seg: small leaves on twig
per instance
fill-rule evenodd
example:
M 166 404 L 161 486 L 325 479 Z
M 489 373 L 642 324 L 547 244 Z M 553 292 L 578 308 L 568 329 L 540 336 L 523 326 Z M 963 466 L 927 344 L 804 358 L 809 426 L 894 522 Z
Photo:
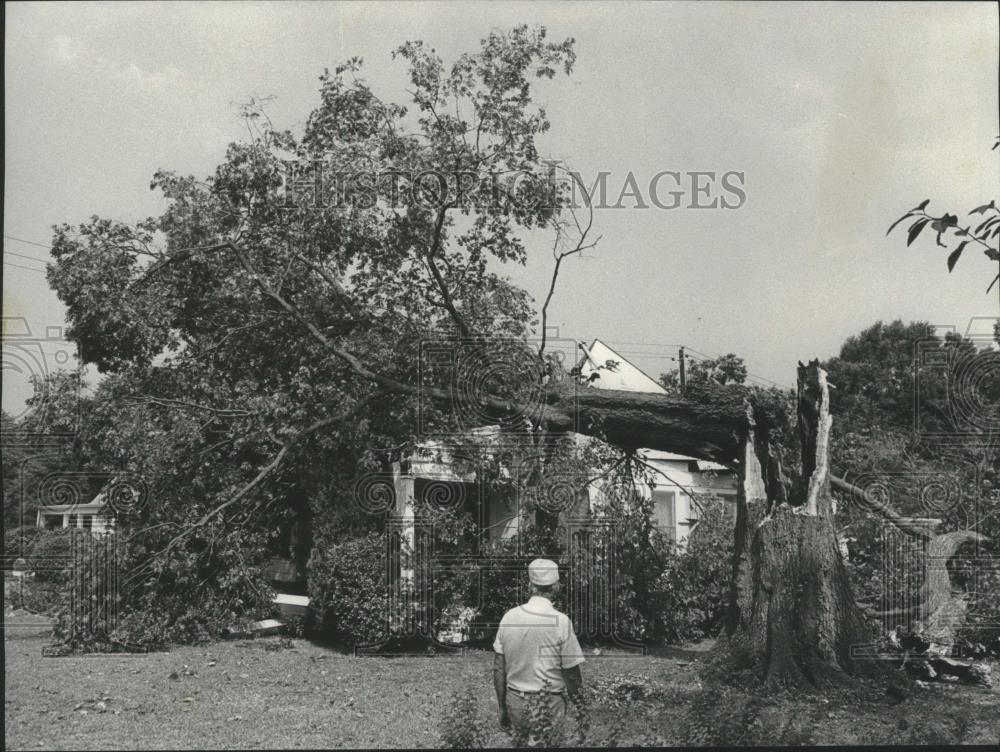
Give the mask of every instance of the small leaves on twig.
M 959 245 L 948 257 L 947 261 L 948 271 L 951 272 L 966 246 L 970 242 L 967 240 L 959 244 Z
M 922 230 L 929 220 L 924 218 L 918 220 L 909 228 L 907 238 L 907 246 L 911 245 L 913 242 L 919 235 Z
M 986 214 L 992 210 L 995 214 L 990 214 L 973 229 L 971 225 L 964 227 L 959 226 L 958 215 L 946 213 L 939 217 L 927 213 L 926 209 L 930 202 L 928 198 L 891 224 L 888 230 L 887 235 L 906 220 L 913 219 L 907 230 L 907 247 L 913 243 L 928 224 L 936 234 L 935 243 L 937 247 L 948 248 L 948 244 L 942 241 L 950 230 L 955 237 L 968 238 L 959 243 L 949 254 L 946 261 L 949 272 L 953 271 L 960 257 L 969 243 L 976 243 L 983 247 L 984 254 L 993 261 L 1000 261 L 1000 250 L 990 244 L 990 240 L 1000 236 L 1000 210 L 994 200 L 973 209 L 969 212 L 969 216 Z M 987 290 L 988 293 L 996 283 L 995 279 Z

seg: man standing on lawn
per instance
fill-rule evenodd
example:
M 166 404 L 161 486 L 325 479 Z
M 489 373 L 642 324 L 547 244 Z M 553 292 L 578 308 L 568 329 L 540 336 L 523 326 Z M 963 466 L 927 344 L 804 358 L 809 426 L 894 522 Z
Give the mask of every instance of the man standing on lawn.
M 550 693 L 554 714 L 553 723 L 560 723 L 566 712 L 567 698 L 574 699 L 582 684 L 580 666 L 585 660 L 569 617 L 555 609 L 550 599 L 559 589 L 559 576 L 557 563 L 544 559 L 535 559 L 528 567 L 531 596 L 527 603 L 509 610 L 502 618 L 494 645 L 495 652 L 493 674 L 499 709 L 500 726 L 505 729 L 513 728 L 525 736 L 528 732 L 528 703 L 531 696 L 545 692 Z

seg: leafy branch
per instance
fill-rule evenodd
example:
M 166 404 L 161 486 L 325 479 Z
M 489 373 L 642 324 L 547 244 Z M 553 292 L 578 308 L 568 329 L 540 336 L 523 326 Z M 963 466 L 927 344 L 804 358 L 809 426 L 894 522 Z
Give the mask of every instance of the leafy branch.
M 949 212 L 937 217 L 925 211 L 931 200 L 927 199 L 895 221 L 887 231 L 887 235 L 906 220 L 913 219 L 908 228 L 907 235 L 907 246 L 911 245 L 928 225 L 936 234 L 936 246 L 944 248 L 951 248 L 947 261 L 948 271 L 952 271 L 969 243 L 982 247 L 985 256 L 1000 265 L 1000 250 L 997 246 L 996 239 L 1000 234 L 1000 209 L 993 200 L 968 212 L 968 224 L 960 227 L 958 216 Z M 1000 280 L 1000 272 L 993 279 L 987 289 L 988 294 Z M 985 219 L 973 228 L 973 224 L 979 220 L 971 220 L 972 215 L 984 215 Z M 941 242 L 944 237 L 948 242 Z

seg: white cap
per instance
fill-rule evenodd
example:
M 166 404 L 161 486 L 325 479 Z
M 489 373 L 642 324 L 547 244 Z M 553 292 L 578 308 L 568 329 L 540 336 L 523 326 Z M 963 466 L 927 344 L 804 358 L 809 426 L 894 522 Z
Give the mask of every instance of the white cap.
M 536 559 L 528 565 L 529 580 L 533 585 L 544 586 L 552 585 L 559 582 L 558 566 L 555 562 L 545 559 Z

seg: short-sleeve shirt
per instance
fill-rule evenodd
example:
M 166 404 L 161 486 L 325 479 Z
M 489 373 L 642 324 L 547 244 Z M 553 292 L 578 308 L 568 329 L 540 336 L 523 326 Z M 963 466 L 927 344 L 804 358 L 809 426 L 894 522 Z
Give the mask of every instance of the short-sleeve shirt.
M 493 647 L 495 652 L 504 655 L 508 687 L 523 692 L 547 690 L 553 692 L 563 691 L 565 687 L 561 671 L 584 663 L 584 657 L 569 617 L 555 609 L 549 599 L 539 596 L 532 596 L 527 603 L 507 611 L 501 621 Z

